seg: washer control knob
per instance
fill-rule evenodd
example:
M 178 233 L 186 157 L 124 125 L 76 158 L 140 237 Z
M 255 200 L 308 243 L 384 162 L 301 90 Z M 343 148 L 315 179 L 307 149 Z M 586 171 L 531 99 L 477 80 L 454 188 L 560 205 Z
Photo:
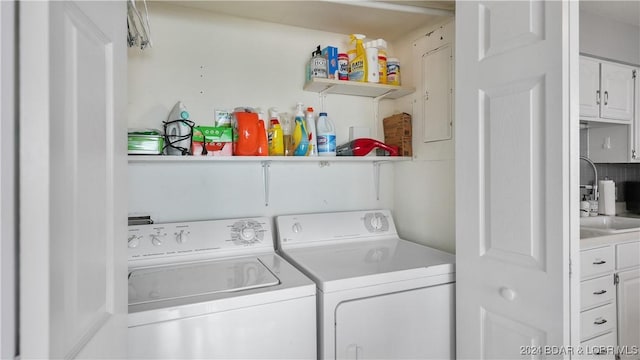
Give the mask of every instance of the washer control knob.
M 137 248 L 139 244 L 139 237 L 135 235 L 133 235 L 128 238 L 128 247 L 131 248 Z
M 154 234 L 152 235 L 151 236 L 151 243 L 155 246 L 161 246 L 163 243 L 161 239 L 160 240 L 159 235 Z
M 176 242 L 180 244 L 187 242 L 188 238 L 188 237 L 187 233 L 183 230 L 181 230 L 177 233 L 176 234 Z
M 251 241 L 255 239 L 256 235 L 255 229 L 254 229 L 250 227 L 244 227 L 240 232 L 240 237 L 245 241 Z
M 299 222 L 295 222 L 292 227 L 292 231 L 295 233 L 300 233 L 302 230 L 302 226 Z
M 371 226 L 376 230 L 380 230 L 382 227 L 382 219 L 376 213 L 371 219 Z

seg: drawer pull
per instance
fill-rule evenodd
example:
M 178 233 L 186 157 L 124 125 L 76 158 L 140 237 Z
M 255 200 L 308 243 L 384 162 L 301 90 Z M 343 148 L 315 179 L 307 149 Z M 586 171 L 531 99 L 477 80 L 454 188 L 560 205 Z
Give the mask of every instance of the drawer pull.
M 600 260 L 592 263 L 595 265 L 601 265 L 606 263 L 606 261 L 602 260 Z
M 600 290 L 600 291 L 593 292 L 594 295 L 601 295 L 606 293 L 608 291 L 604 290 Z
M 601 319 L 594 321 L 594 324 L 597 325 L 601 325 L 607 323 L 607 320 L 605 319 Z

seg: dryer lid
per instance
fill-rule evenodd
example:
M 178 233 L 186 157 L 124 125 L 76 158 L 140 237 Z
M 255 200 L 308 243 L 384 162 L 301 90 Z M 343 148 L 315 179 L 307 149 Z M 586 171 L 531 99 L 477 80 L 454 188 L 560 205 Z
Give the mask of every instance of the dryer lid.
M 129 275 L 129 305 L 134 305 L 165 300 L 225 292 L 237 292 L 245 290 L 267 287 L 280 284 L 279 279 L 267 269 L 267 268 L 257 257 L 231 260 L 193 263 L 133 270 Z

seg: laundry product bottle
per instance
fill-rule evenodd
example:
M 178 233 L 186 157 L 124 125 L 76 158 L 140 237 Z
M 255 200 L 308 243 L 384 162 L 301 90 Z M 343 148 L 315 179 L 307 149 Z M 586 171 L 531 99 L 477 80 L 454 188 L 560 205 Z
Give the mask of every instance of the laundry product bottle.
M 367 82 L 367 61 L 366 52 L 363 43 L 364 38 L 365 40 L 365 35 L 359 34 L 351 34 L 351 42 L 356 42 L 356 51 L 355 56 L 349 65 L 349 81 Z
M 317 147 L 317 137 L 315 120 L 314 111 L 312 107 L 308 107 L 306 113 L 306 128 L 308 132 L 309 145 L 308 152 L 308 156 L 318 156 Z
M 336 156 L 336 142 L 335 127 L 331 120 L 328 117 L 326 112 L 320 112 L 318 119 L 317 128 L 318 136 L 317 134 L 318 154 L 320 156 Z
M 297 103 L 295 116 L 294 120 L 293 141 L 293 156 L 306 156 L 308 151 L 309 143 L 308 134 L 305 123 L 305 116 L 302 103 Z
M 279 114 L 277 108 L 270 108 L 270 122 L 268 132 L 269 156 L 281 156 L 285 155 L 284 149 L 284 145 L 283 130 L 280 123 Z

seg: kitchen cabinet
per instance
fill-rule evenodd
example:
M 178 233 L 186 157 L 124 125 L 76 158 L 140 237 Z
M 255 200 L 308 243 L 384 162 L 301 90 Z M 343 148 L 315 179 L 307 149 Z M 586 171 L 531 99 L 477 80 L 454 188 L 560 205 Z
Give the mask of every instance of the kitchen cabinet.
M 613 246 L 606 246 L 582 250 L 580 254 L 581 274 L 581 286 L 580 341 L 583 349 L 591 349 L 601 347 L 615 346 L 617 337 L 616 330 L 616 308 L 613 276 L 615 256 Z M 597 358 L 608 359 L 614 359 L 615 354 L 603 353 Z
M 638 89 L 637 69 L 630 66 L 591 58 L 582 56 L 580 60 L 580 118 L 587 129 L 588 152 L 587 156 L 597 163 L 626 163 L 632 161 L 640 161 L 638 150 L 640 146 L 640 130 L 638 114 Z
M 634 117 L 634 97 L 636 70 L 630 66 L 604 61 L 582 56 L 580 60 L 580 120 L 630 124 Z
M 618 344 L 620 347 L 620 357 L 623 359 L 640 359 L 640 247 L 640 241 L 616 245 L 616 267 L 617 271 L 615 277 L 617 289 L 618 329 Z
M 583 248 L 581 252 L 581 273 L 580 292 L 581 310 L 580 319 L 581 323 L 580 330 L 581 349 L 585 352 L 585 358 L 610 359 L 640 359 L 640 283 L 640 241 L 630 241 L 622 239 L 605 244 Z M 635 238 L 633 234 L 625 239 Z

